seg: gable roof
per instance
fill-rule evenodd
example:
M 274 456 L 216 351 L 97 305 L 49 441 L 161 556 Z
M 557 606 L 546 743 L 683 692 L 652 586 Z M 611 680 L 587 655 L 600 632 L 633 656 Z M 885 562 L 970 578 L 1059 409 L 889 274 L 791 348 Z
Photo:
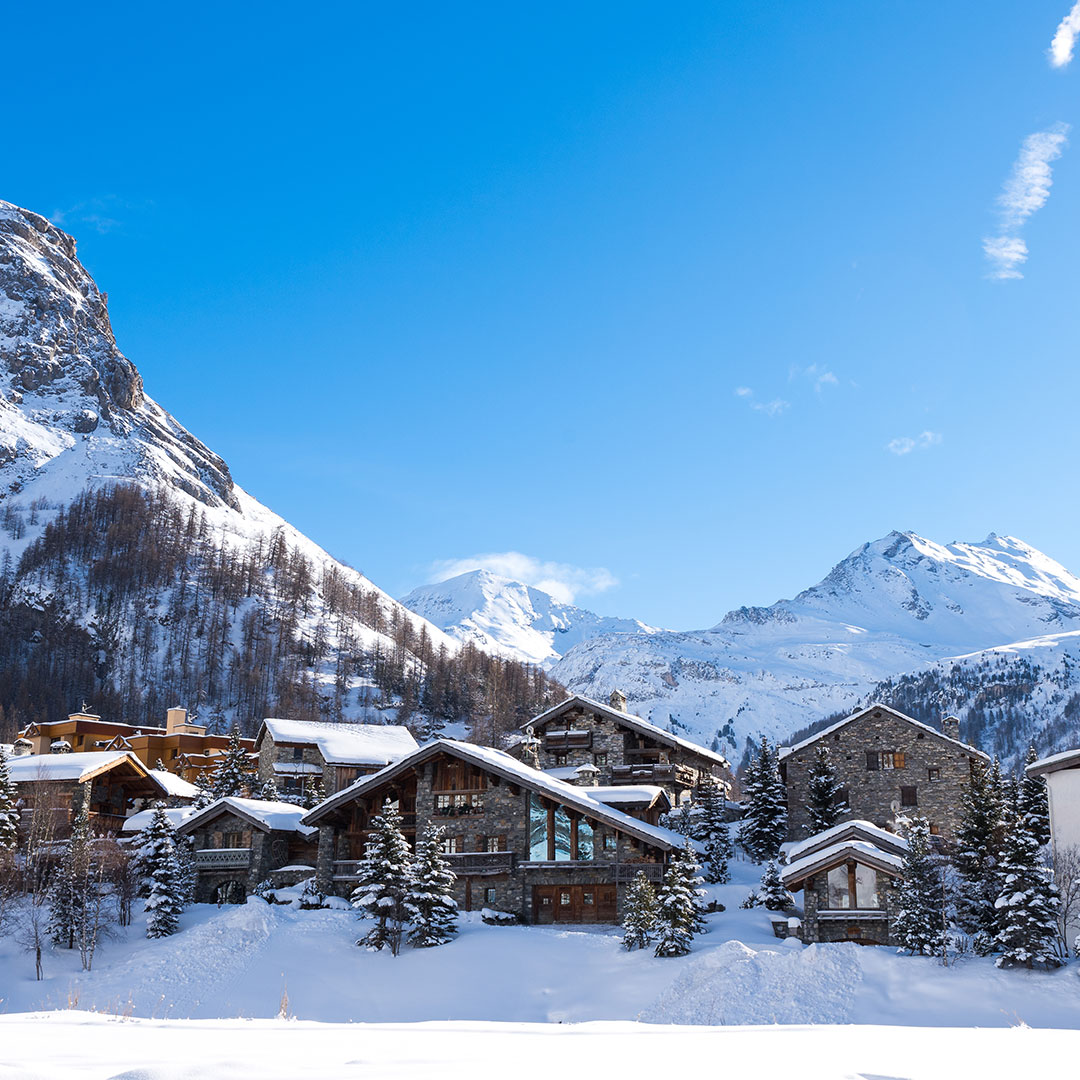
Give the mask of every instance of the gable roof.
M 907 723 L 936 738 L 957 747 L 986 761 L 990 760 L 989 756 L 971 745 L 945 735 L 940 731 L 903 713 L 891 706 L 879 702 L 875 702 L 840 721 L 827 727 L 792 746 L 780 748 L 779 755 L 781 759 L 804 748 L 877 710 L 886 712 L 897 719 Z
M 119 830 L 123 833 L 133 833 L 140 832 L 148 826 L 156 811 L 153 807 L 128 816 Z M 164 812 L 171 827 L 175 829 L 185 820 L 199 811 L 190 806 L 165 808 Z
M 908 849 L 907 839 L 860 819 L 852 819 L 838 824 L 814 835 L 792 846 L 787 852 L 787 862 L 792 865 L 811 854 L 847 841 L 864 841 L 900 856 Z
M 187 833 L 225 813 L 235 814 L 262 831 L 294 831 L 308 838 L 317 833 L 316 829 L 302 823 L 306 810 L 302 807 L 290 803 L 250 799 L 230 796 L 221 798 L 183 820 L 177 827 L 178 832 Z
M 351 785 L 322 802 L 303 817 L 305 824 L 314 825 L 330 812 L 437 755 L 443 752 L 493 773 L 510 782 L 547 796 L 563 805 L 667 851 L 683 847 L 686 842 L 684 837 L 670 830 L 648 824 L 626 814 L 589 795 L 590 789 L 574 786 L 524 764 L 503 751 L 448 739 L 438 739 L 424 745 L 406 757 L 373 774 L 359 779 Z
M 129 751 L 97 752 L 84 752 L 60 754 L 44 754 L 13 757 L 8 763 L 10 778 L 17 783 L 29 783 L 39 781 L 67 781 L 84 782 L 109 771 L 124 763 L 132 766 L 138 775 L 148 779 L 158 787 L 162 794 L 169 794 L 161 780 Z
M 198 795 L 200 790 L 197 786 L 170 772 L 154 769 L 149 773 L 167 792 L 170 797 L 179 798 L 189 798 L 193 799 Z
M 586 793 L 592 798 L 611 806 L 627 805 L 644 806 L 651 806 L 657 799 L 661 799 L 670 808 L 671 802 L 666 790 L 661 787 L 653 785 L 618 785 L 614 786 L 597 786 L 585 788 Z
M 1073 749 L 1060 752 L 1038 760 L 1026 766 L 1025 772 L 1029 775 L 1034 776 L 1043 775 L 1067 769 L 1080 768 L 1080 749 Z
M 782 883 L 787 887 L 797 886 L 811 876 L 851 860 L 870 866 L 892 876 L 900 876 L 903 860 L 899 855 L 884 851 L 873 844 L 865 841 L 851 840 L 836 844 L 815 852 L 782 869 L 780 875 Z
M 418 747 L 415 737 L 402 725 L 356 724 L 265 718 L 255 741 L 256 749 L 261 746 L 264 735 L 269 734 L 275 743 L 294 743 L 316 746 L 327 764 L 383 766 L 398 760 Z
M 681 748 L 708 759 L 725 768 L 730 768 L 729 762 L 721 755 L 686 739 L 680 737 L 638 716 L 615 709 L 608 705 L 582 695 L 575 694 L 535 717 L 520 729 L 543 727 L 572 708 L 581 707 L 605 716 L 619 724 L 664 744 Z

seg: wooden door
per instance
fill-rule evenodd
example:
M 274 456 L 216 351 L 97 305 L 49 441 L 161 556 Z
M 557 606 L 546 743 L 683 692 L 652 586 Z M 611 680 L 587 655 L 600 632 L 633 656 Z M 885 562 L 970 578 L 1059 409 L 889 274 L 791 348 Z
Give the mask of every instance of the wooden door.
M 616 923 L 616 886 L 608 884 L 596 885 L 582 885 L 534 886 L 533 914 L 534 922 L 542 924 L 559 923 Z

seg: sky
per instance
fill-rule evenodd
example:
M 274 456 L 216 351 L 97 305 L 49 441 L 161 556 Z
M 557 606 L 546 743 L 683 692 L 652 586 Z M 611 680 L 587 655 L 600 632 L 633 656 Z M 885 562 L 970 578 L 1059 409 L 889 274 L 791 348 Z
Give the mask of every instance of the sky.
M 922 0 L 645 4 L 612 4 L 214 5 L 17 5 L 5 14 L 6 153 L 0 159 L 0 197 L 46 215 L 78 239 L 80 256 L 108 297 L 118 344 L 141 371 L 148 392 L 229 463 L 237 483 L 394 595 L 453 570 L 481 564 L 552 583 L 582 606 L 679 630 L 709 626 L 740 604 L 767 604 L 813 584 L 852 549 L 899 528 L 943 542 L 1012 533 L 1080 572 L 1076 491 L 1080 255 L 1080 60 L 1067 62 L 1080 17 L 1067 0 L 936 3 Z

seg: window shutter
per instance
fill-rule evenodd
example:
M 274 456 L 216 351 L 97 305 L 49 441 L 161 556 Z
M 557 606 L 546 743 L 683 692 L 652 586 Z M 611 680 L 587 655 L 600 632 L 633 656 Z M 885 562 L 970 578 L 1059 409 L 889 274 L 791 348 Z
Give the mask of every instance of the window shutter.
M 880 766 L 880 759 L 879 752 L 867 750 L 866 753 L 866 766 L 868 770 L 875 771 L 879 770 Z
M 905 767 L 905 755 L 903 751 L 897 751 L 895 754 L 895 760 L 894 768 L 901 769 Z

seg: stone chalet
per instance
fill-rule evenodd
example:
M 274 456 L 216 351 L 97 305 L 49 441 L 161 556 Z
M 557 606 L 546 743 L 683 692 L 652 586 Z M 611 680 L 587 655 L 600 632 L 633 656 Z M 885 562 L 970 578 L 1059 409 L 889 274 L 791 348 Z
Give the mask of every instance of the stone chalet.
M 898 817 L 918 813 L 928 820 L 931 833 L 951 840 L 959 824 L 961 795 L 976 762 L 990 762 L 986 754 L 959 740 L 959 721 L 952 717 L 944 718 L 941 732 L 884 704 L 874 704 L 792 746 L 780 749 L 780 769 L 787 791 L 789 841 L 805 838 L 809 821 L 806 810 L 808 779 L 818 746 L 826 746 L 842 789 L 839 797 L 848 804 L 851 816 L 894 831 Z
M 626 887 L 640 869 L 659 882 L 671 853 L 685 844 L 684 837 L 644 821 L 602 800 L 610 795 L 602 788 L 577 786 L 530 767 L 503 751 L 440 738 L 322 802 L 305 816 L 304 823 L 319 827 L 318 879 L 324 891 L 347 895 L 354 886 L 372 820 L 388 798 L 403 816 L 403 829 L 410 842 L 432 822 L 446 828 L 444 847 L 457 877 L 456 898 L 463 911 L 490 908 L 513 914 L 530 923 L 612 923 L 618 921 Z M 647 791 L 636 792 L 629 802 L 647 815 L 659 812 L 667 797 Z
M 168 771 L 195 783 L 214 770 L 229 741 L 228 735 L 210 735 L 204 726 L 189 723 L 187 711 L 181 708 L 171 708 L 167 711 L 165 727 L 141 727 L 102 719 L 97 715 L 84 712 L 71 714 L 64 720 L 29 724 L 20 734 L 20 740 L 33 754 L 49 754 L 54 748 L 76 752 L 111 751 L 129 751 L 149 769 L 160 759 Z M 252 750 L 252 739 L 243 739 L 242 744 Z
M 618 690 L 613 692 L 608 705 L 577 694 L 534 718 L 523 730 L 527 737 L 510 748 L 510 753 L 526 762 L 535 750 L 541 768 L 561 777 L 572 775 L 581 765 L 593 765 L 598 771 L 597 780 L 602 785 L 649 784 L 664 787 L 674 805 L 685 800 L 701 778 L 709 775 L 727 790 L 733 775 L 726 758 L 627 712 L 627 700 Z
M 1074 749 L 1052 755 L 1027 765 L 1027 775 L 1044 777 L 1047 785 L 1052 843 L 1054 853 L 1064 852 L 1071 848 L 1080 853 L 1080 749 Z M 1080 933 L 1080 911 L 1067 928 L 1066 940 L 1073 941 Z
M 31 812 L 36 808 L 49 807 L 55 816 L 58 836 L 64 836 L 71 821 L 83 804 L 87 802 L 91 829 L 96 832 L 118 832 L 135 804 L 169 796 L 168 785 L 128 751 L 106 752 L 49 753 L 13 757 L 8 764 L 10 777 L 17 787 L 22 828 L 28 827 Z
M 317 830 L 301 823 L 304 808 L 287 803 L 230 797 L 225 797 L 180 820 L 176 826 L 176 834 L 192 838 L 198 878 L 196 889 L 196 902 L 242 903 L 257 885 L 276 871 L 295 870 L 300 878 L 313 876 L 317 851 Z
M 330 795 L 353 783 L 357 778 L 377 771 L 411 753 L 418 745 L 412 734 L 404 726 L 338 723 L 268 718 L 263 721 L 255 740 L 260 780 L 274 780 L 283 798 L 303 799 L 309 787 L 320 781 L 325 794 Z
M 789 891 L 803 891 L 803 917 L 796 933 L 804 943 L 850 941 L 860 944 L 897 945 L 893 929 L 898 909 L 898 883 L 907 846 L 905 839 L 864 821 L 855 820 L 842 823 L 805 840 L 787 851 L 788 865 L 781 869 L 781 880 Z

